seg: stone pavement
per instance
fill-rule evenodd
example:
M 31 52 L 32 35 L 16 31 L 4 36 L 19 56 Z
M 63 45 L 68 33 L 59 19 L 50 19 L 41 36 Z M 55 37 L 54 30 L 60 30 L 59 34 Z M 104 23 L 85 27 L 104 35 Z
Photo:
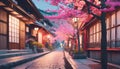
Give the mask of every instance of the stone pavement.
M 100 64 L 96 62 L 94 62 L 88 59 L 72 59 L 72 58 L 67 51 L 66 53 L 65 51 L 65 57 L 66 57 L 68 61 L 71 65 L 73 69 L 100 69 Z
M 36 59 L 27 63 L 14 67 L 13 69 L 65 69 L 65 68 L 64 64 L 65 66 L 64 59 L 63 51 L 61 50 L 56 50 L 52 52 L 43 56 Z

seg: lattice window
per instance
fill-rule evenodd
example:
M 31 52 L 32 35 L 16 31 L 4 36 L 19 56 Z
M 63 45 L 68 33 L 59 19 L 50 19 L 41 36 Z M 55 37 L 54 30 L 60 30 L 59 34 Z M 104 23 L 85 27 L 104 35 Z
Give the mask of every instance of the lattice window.
M 19 19 L 16 18 L 10 15 L 9 16 L 9 42 L 15 43 L 19 43 Z

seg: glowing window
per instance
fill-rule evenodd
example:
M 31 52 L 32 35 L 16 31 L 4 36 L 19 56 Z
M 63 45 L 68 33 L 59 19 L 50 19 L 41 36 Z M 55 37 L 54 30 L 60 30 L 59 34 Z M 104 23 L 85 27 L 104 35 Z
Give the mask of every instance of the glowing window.
M 16 18 L 11 15 L 9 15 L 9 42 L 15 43 L 19 43 L 19 19 Z

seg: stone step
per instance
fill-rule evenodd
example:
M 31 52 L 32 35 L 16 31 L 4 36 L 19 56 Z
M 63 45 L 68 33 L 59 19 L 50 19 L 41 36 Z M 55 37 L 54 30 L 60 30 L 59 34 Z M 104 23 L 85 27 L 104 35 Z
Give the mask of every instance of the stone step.
M 0 59 L 0 69 L 11 69 L 11 68 L 19 65 L 25 63 L 29 61 L 31 61 L 35 59 L 48 53 L 50 52 L 48 51 L 46 52 L 40 53 L 32 54 L 21 56 L 12 57 L 10 58 Z
M 13 49 L 9 50 L 0 50 L 0 54 L 12 53 L 21 52 L 28 52 L 30 50 L 23 49 L 19 50 L 21 49 Z
M 23 55 L 32 54 L 32 52 L 17 52 L 15 53 L 10 53 L 0 54 L 0 59 L 12 57 L 19 56 Z

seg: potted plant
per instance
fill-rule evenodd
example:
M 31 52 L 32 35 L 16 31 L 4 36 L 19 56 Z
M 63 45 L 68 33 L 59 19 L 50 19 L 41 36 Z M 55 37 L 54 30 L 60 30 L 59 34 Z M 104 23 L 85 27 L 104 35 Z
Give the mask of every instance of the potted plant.
M 33 46 L 37 49 L 34 49 L 38 52 L 43 52 L 43 48 L 42 50 L 43 45 L 40 43 L 36 41 L 34 41 L 32 42 Z
M 86 57 L 84 53 L 83 48 L 82 50 L 81 48 L 79 53 L 78 50 L 74 49 L 76 50 L 73 50 L 72 57 L 74 59 L 85 59 Z

